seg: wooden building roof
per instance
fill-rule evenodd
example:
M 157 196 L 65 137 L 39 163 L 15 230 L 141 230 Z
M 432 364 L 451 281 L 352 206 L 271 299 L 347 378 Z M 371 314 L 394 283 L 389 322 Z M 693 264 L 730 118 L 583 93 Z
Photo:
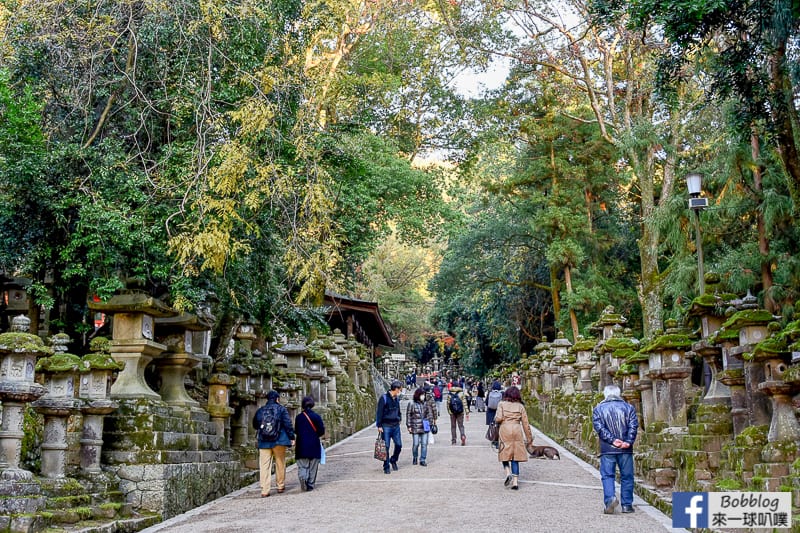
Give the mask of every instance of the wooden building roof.
M 388 327 L 381 317 L 377 302 L 373 302 L 351 298 L 326 291 L 323 304 L 323 309 L 328 323 L 331 329 L 339 329 L 349 337 L 353 336 L 360 342 L 370 347 L 374 347 L 380 345 L 390 347 L 394 346 Z

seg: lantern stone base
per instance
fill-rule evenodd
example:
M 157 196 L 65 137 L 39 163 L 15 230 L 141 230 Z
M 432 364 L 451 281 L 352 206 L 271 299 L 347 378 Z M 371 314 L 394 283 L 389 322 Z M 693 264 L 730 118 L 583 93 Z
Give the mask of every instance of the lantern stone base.
M 104 436 L 105 446 L 102 453 L 103 469 L 118 478 L 127 503 L 135 509 L 160 513 L 164 519 L 184 512 L 239 488 L 255 479 L 255 474 L 246 469 L 236 454 L 227 446 L 208 413 L 175 408 L 145 399 L 133 400 L 120 399 L 118 410 L 106 417 Z

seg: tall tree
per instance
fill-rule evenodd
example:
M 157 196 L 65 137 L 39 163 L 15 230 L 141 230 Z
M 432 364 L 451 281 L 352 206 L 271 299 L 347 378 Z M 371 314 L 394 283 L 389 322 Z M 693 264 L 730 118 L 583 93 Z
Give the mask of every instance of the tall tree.
M 624 190 L 628 191 L 627 203 L 634 205 L 641 220 L 639 298 L 642 307 L 644 335 L 651 336 L 662 328 L 662 274 L 659 262 L 660 233 L 657 225 L 652 223 L 656 212 L 673 193 L 677 160 L 681 146 L 682 103 L 678 101 L 669 106 L 661 105 L 655 100 L 654 66 L 657 51 L 665 46 L 664 42 L 645 28 L 632 32 L 625 19 L 606 20 L 601 24 L 593 22 L 587 5 L 581 1 L 487 2 L 478 0 L 452 6 L 440 3 L 445 18 L 456 39 L 465 47 L 478 47 L 488 52 L 513 58 L 519 73 L 543 84 L 559 84 L 565 97 L 562 113 L 577 121 L 593 124 L 602 138 L 618 150 L 620 177 L 628 182 Z M 516 44 L 510 47 L 504 39 L 499 48 L 493 38 L 497 32 L 476 33 L 477 22 L 472 20 L 495 20 L 510 28 Z M 592 113 L 591 119 L 570 114 L 570 102 L 577 92 Z

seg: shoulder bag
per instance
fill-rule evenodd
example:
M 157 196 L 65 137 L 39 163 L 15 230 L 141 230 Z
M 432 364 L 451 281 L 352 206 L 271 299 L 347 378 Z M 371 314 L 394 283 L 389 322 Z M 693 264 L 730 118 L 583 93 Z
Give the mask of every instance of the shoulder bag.
M 493 421 L 488 427 L 485 436 L 486 439 L 491 442 L 497 442 L 499 439 L 499 424 Z

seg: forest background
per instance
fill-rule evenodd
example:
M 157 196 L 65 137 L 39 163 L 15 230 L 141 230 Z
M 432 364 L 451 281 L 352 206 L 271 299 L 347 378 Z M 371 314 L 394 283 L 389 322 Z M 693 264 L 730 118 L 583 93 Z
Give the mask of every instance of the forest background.
M 106 298 L 124 287 L 141 287 L 183 310 L 215 309 L 218 358 L 241 320 L 257 320 L 267 337 L 294 331 L 312 333 L 321 326 L 317 307 L 325 290 L 377 302 L 402 350 L 425 362 L 436 354 L 459 360 L 467 371 L 480 374 L 498 363 L 515 361 L 561 329 L 574 341 L 608 304 L 625 316 L 637 337 L 658 334 L 666 317 L 680 318 L 699 288 L 694 228 L 683 181 L 687 172 L 701 172 L 708 208 L 699 213 L 706 268 L 721 274 L 723 291 L 758 295 L 761 305 L 789 320 L 798 297 L 800 171 L 798 106 L 800 5 L 796 1 L 600 0 L 585 1 L 465 0 L 0 0 L 0 274 L 30 279 L 31 307 L 50 309 L 51 327 L 66 331 L 81 345 L 94 333 L 86 298 Z M 456 89 L 460 75 L 491 69 L 497 60 L 510 66 L 503 85 L 468 98 Z

